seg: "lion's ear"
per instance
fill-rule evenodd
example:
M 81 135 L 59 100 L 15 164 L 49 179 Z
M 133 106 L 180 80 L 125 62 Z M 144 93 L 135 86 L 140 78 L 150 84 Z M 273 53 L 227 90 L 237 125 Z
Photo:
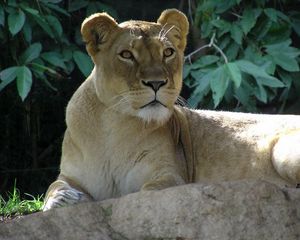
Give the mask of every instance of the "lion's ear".
M 86 42 L 86 46 L 88 53 L 92 56 L 96 54 L 100 49 L 100 45 L 106 42 L 110 36 L 113 31 L 118 28 L 118 24 L 117 23 L 112 17 L 105 13 L 97 13 L 90 16 L 83 21 L 81 28 L 81 32 L 84 42 Z
M 189 29 L 189 23 L 187 17 L 180 11 L 176 9 L 169 9 L 164 11 L 163 11 L 157 21 L 157 23 L 161 24 L 167 30 L 171 28 L 173 28 L 169 31 L 174 34 L 175 37 L 179 39 L 179 43 L 178 47 L 183 50 L 185 50 L 184 49 L 186 45 L 186 39 Z M 177 31 L 172 31 L 173 29 L 176 30 Z

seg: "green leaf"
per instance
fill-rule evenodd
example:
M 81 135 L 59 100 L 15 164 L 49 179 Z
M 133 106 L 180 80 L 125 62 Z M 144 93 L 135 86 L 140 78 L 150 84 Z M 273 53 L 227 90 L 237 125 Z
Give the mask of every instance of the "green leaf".
M 63 60 L 62 61 L 63 57 L 59 53 L 55 52 L 45 52 L 47 53 L 42 53 L 41 55 L 42 59 L 43 59 L 49 63 L 53 65 L 61 68 L 66 69 L 66 66 Z
M 201 26 L 201 32 L 202 38 L 206 38 L 207 37 L 211 34 L 213 29 L 213 25 L 209 22 L 211 21 L 206 21 L 202 23 Z
M 236 59 L 238 55 L 240 47 L 241 46 L 234 41 L 231 41 L 230 45 L 228 45 L 225 51 L 225 55 L 226 55 L 229 61 Z
M 237 60 L 236 63 L 240 69 L 242 71 L 251 75 L 255 77 L 262 77 L 269 78 L 273 79 L 273 77 L 272 77 L 266 73 L 266 72 L 256 65 L 249 61 L 245 60 Z
M 198 70 L 193 70 L 190 72 L 192 77 L 198 82 L 198 83 L 202 81 L 203 80 L 201 80 L 203 76 L 207 74 L 207 72 L 205 72 L 201 69 L 196 69 Z
M 5 14 L 4 9 L 1 5 L 0 7 L 0 27 L 1 25 L 4 26 L 5 24 Z
M 273 79 L 267 78 L 263 78 L 257 77 L 256 81 L 257 79 L 257 83 L 258 82 L 262 85 L 263 85 L 276 88 L 285 87 L 285 84 L 279 80 L 275 78 Z
M 207 55 L 203 56 L 199 58 L 193 63 L 192 64 L 192 69 L 195 69 L 202 68 L 206 66 L 210 65 L 218 61 L 219 59 L 219 57 L 214 55 Z
M 20 60 L 21 64 L 25 64 L 24 65 L 30 62 L 38 57 L 39 57 L 40 53 L 42 49 L 42 45 L 39 43 L 35 43 L 31 45 L 24 51 L 24 53 L 20 56 Z
M 236 0 L 224 0 L 220 1 L 212 1 L 215 2 L 216 6 L 216 10 L 214 10 L 218 13 L 222 13 L 226 11 L 235 5 L 236 5 Z
M 241 102 L 244 107 L 246 107 L 247 111 L 253 112 L 257 112 L 257 110 L 255 106 L 256 105 L 255 98 L 253 98 L 253 93 L 255 92 L 253 87 L 252 84 L 250 84 L 248 83 L 253 81 L 252 77 L 248 76 L 243 76 L 243 80 L 240 87 L 235 91 L 235 96 L 239 102 Z
M 0 72 L 0 79 L 3 81 L 0 84 L 0 91 L 15 79 L 17 75 L 18 67 L 16 66 L 12 67 L 10 67 L 5 69 Z
M 265 44 L 266 50 L 269 53 L 278 54 L 283 52 L 289 56 L 289 57 L 294 58 L 295 58 L 300 55 L 300 50 L 296 48 L 292 47 L 290 47 L 291 42 L 292 43 L 291 39 L 286 39 L 288 40 L 279 43 L 266 45 Z
M 26 17 L 24 13 L 20 8 L 18 11 L 14 12 L 9 14 L 8 18 L 8 22 L 9 30 L 13 36 L 14 35 L 17 34 L 22 28 L 25 22 Z
M 292 75 L 285 71 L 281 70 L 279 70 L 278 73 L 280 77 L 280 78 L 284 83 L 288 89 L 289 88 L 290 88 L 292 84 L 293 80 L 293 79 Z
M 38 15 L 32 15 L 33 18 L 38 25 L 52 38 L 54 38 L 54 34 L 52 30 L 47 21 L 45 21 L 45 19 Z
M 63 51 L 62 49 L 62 54 L 64 58 L 64 61 L 68 62 L 69 61 L 72 59 L 73 55 L 71 48 L 68 48 L 64 47 Z
M 204 55 L 206 56 L 202 56 L 200 59 L 202 63 L 203 68 L 205 66 L 206 66 L 210 65 L 218 61 L 219 61 L 220 58 L 218 56 L 212 55 Z
M 59 90 L 51 84 L 47 79 L 48 78 L 44 77 L 40 79 L 45 83 L 46 87 L 47 86 L 51 89 L 56 92 Z
M 229 82 L 229 78 L 227 74 L 226 75 L 226 70 L 224 64 L 216 69 L 211 73 L 210 86 L 211 90 L 212 90 L 214 105 L 215 109 L 218 106 L 222 99 L 227 89 Z
M 192 75 L 197 81 L 197 85 L 187 102 L 188 102 L 188 105 L 192 107 L 197 107 L 198 104 L 208 92 L 209 90 L 210 82 L 212 75 L 212 71 L 208 72 L 209 73 L 199 75 L 199 77 L 193 74 Z
M 290 16 L 291 18 L 291 22 L 293 29 L 298 36 L 299 38 L 300 34 L 300 13 L 299 11 L 295 13 Z
M 29 43 L 31 42 L 32 38 L 32 30 L 31 25 L 27 22 L 29 21 L 26 21 L 23 27 L 23 32 L 25 40 Z
M 268 102 L 267 93 L 264 87 L 260 84 L 258 84 L 258 91 L 255 91 L 254 93 L 258 100 L 259 99 L 261 102 L 266 103 Z
M 28 94 L 31 88 L 32 84 L 32 74 L 30 70 L 30 69 L 25 66 L 20 66 L 19 68 L 18 66 L 17 79 L 17 87 L 20 98 L 21 96 L 22 101 L 24 101 Z
M 243 13 L 242 20 L 241 18 L 240 24 L 243 31 L 245 35 L 249 33 L 249 32 L 254 26 L 256 22 L 256 20 L 255 13 L 253 9 L 246 8 Z
M 277 11 L 277 13 L 278 17 L 290 24 L 291 24 L 291 22 L 288 16 L 286 15 L 281 11 Z
M 48 67 L 36 62 L 34 62 L 31 64 L 33 68 L 36 72 L 44 73 L 42 72 L 48 71 L 50 73 L 55 75 L 58 74 L 54 69 Z M 37 59 L 41 61 L 43 60 L 39 59 Z
M 276 22 L 277 22 L 277 10 L 276 10 L 272 8 L 268 8 L 264 10 L 264 13 L 269 17 L 271 21 Z
M 17 7 L 17 5 L 16 0 L 9 0 L 7 1 L 8 5 L 8 6 L 13 7 Z
M 262 61 L 262 56 L 261 52 L 259 48 L 257 48 L 257 45 L 253 43 L 249 43 L 247 47 L 244 51 L 244 57 L 245 59 L 250 61 L 256 64 L 261 61 Z
M 263 86 L 264 85 L 272 87 L 284 87 L 284 84 L 276 78 L 271 76 L 265 72 L 265 70 L 260 67 L 257 66 L 251 62 L 246 60 L 238 60 L 240 61 L 236 61 L 236 63 L 240 69 L 242 71 L 255 77 L 259 83 L 260 82 Z
M 291 41 L 290 39 L 280 43 L 270 45 L 266 45 L 266 51 L 272 58 L 275 63 L 284 69 L 290 72 L 294 72 L 299 71 L 299 67 L 298 63 L 296 59 L 300 54 L 300 50 L 296 48 L 292 47 L 290 47 Z
M 230 63 L 225 64 L 225 70 L 226 70 L 229 77 L 233 82 L 236 88 L 239 88 L 240 85 L 242 80 L 241 73 L 240 69 L 238 67 L 236 63 L 232 62 Z
M 68 17 L 70 17 L 70 14 L 64 9 L 59 7 L 59 6 L 52 3 L 45 3 L 46 6 L 51 9 L 55 11 L 63 14 Z
M 56 4 L 57 3 L 61 2 L 63 0 L 42 0 L 43 2 L 48 3 L 48 2 Z
M 228 22 L 221 19 L 216 19 L 211 22 L 211 23 L 218 28 L 219 28 L 218 37 L 220 37 L 226 33 L 230 31 L 231 27 L 231 24 Z
M 29 7 L 23 4 L 20 4 L 23 10 L 26 11 L 26 12 L 31 14 L 32 15 L 39 15 L 39 11 L 35 9 Z
M 218 39 L 218 45 L 220 48 L 220 49 L 224 50 L 224 48 L 226 48 L 231 41 L 232 43 L 232 40 L 230 36 L 226 35 L 225 34 L 224 38 Z
M 192 68 L 192 65 L 190 64 L 184 64 L 183 69 L 183 79 L 185 79 L 189 74 Z
M 274 75 L 276 70 L 276 65 L 275 63 L 269 55 L 265 55 L 262 59 L 264 60 L 263 64 L 259 63 L 258 65 L 260 65 L 262 69 L 264 69 L 266 73 L 270 75 Z
M 57 18 L 50 15 L 49 15 L 47 16 L 46 17 L 46 18 L 48 22 L 51 27 L 55 32 L 57 36 L 57 37 L 61 37 L 61 36 L 63 32 L 63 30 L 60 22 Z
M 280 55 L 282 56 L 274 56 L 273 54 L 273 58 L 275 62 L 275 63 L 284 69 L 290 72 L 296 72 L 300 70 L 299 67 L 298 63 L 296 59 L 291 58 L 284 54 Z
M 235 95 L 235 96 L 239 102 L 240 102 L 244 105 L 248 105 L 249 100 L 250 96 L 250 92 L 243 88 L 245 87 L 242 86 L 236 90 Z
M 47 78 L 44 73 L 47 71 L 52 74 L 57 74 L 57 72 L 56 71 L 45 66 L 44 67 L 43 59 L 42 61 L 39 57 L 38 59 L 31 63 L 31 69 L 36 77 L 37 78 L 42 81 L 50 88 L 55 91 L 57 91 L 57 88 L 54 87 L 47 79 Z
M 230 31 L 231 35 L 231 36 L 237 44 L 241 45 L 243 36 L 243 33 L 240 27 L 235 23 L 233 23 L 233 24 Z
M 32 17 L 35 22 L 52 38 L 54 38 L 54 35 L 52 30 L 49 24 L 45 19 L 43 16 L 42 18 L 40 14 L 39 16 L 39 12 L 36 9 L 30 8 L 26 6 L 23 6 L 24 11 L 28 12 Z
M 272 26 L 272 21 L 270 19 L 266 18 L 259 18 L 255 27 L 252 32 L 256 37 L 257 40 L 260 40 L 264 38 L 267 34 Z
M 72 1 L 70 2 L 68 11 L 71 12 L 77 11 L 78 10 L 87 6 L 89 2 L 85 0 L 75 0 L 77 1 Z
M 86 54 L 80 51 L 74 51 L 73 54 L 73 58 L 77 66 L 78 67 L 85 77 L 89 76 L 93 68 L 93 64 L 89 56 Z

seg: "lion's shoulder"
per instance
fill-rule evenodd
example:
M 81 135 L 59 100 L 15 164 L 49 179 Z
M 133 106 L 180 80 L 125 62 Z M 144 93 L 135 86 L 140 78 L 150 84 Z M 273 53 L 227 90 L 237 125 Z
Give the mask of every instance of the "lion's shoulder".
M 69 102 L 67 106 L 66 113 L 66 123 L 68 128 L 76 128 L 80 127 L 84 125 L 88 126 L 89 122 L 91 122 L 101 110 L 103 104 L 98 100 L 94 84 L 91 78 L 89 78 L 83 82 L 73 95 Z

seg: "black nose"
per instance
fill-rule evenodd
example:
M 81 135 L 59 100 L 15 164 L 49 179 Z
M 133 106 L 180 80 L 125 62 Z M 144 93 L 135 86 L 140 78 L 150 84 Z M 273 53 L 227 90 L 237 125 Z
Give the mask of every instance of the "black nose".
M 167 80 L 160 80 L 148 81 L 144 81 L 143 79 L 142 83 L 146 86 L 150 87 L 156 92 L 163 86 L 167 84 Z

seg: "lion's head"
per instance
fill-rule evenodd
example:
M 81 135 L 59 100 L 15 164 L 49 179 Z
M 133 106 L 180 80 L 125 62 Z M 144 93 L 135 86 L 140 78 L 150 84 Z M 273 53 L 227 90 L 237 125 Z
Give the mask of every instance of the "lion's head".
M 172 9 L 164 11 L 158 19 L 157 23 L 141 21 L 129 21 L 119 24 L 111 17 L 105 13 L 99 13 L 92 15 L 85 20 L 82 25 L 81 31 L 83 38 L 87 45 L 87 51 L 92 58 L 95 65 L 92 76 L 95 81 L 95 85 L 98 97 L 107 107 L 124 113 L 139 117 L 148 122 L 152 121 L 163 122 L 167 121 L 171 115 L 175 102 L 179 95 L 182 84 L 182 68 L 184 52 L 188 30 L 188 22 L 186 16 L 178 10 Z

